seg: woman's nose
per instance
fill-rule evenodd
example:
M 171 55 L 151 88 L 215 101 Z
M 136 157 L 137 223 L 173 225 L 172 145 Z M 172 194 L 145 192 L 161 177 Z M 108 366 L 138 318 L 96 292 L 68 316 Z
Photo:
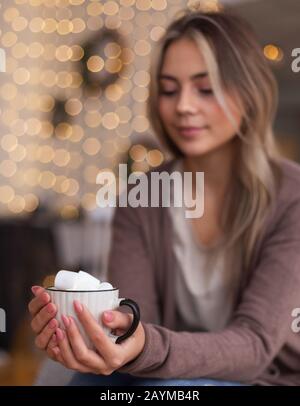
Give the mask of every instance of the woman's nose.
M 197 102 L 195 99 L 195 95 L 189 90 L 182 90 L 179 95 L 179 96 L 176 108 L 178 114 L 193 114 L 197 112 L 198 108 L 199 107 Z

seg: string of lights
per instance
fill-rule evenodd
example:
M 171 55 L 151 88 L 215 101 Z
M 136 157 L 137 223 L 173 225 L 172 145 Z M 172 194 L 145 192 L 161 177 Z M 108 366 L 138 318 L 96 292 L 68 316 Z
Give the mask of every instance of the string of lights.
M 199 2 L 175 0 L 151 0 L 90 1 L 78 0 L 13 0 L 1 5 L 1 17 L 0 45 L 6 53 L 6 72 L 0 75 L 0 91 L 1 109 L 0 126 L 1 130 L 0 153 L 0 214 L 23 214 L 34 211 L 40 204 L 46 204 L 65 217 L 78 215 L 79 207 L 89 210 L 96 209 L 97 175 L 101 170 L 115 170 L 122 157 L 129 152 L 131 170 L 145 171 L 162 163 L 164 159 L 163 153 L 157 148 L 148 148 L 133 141 L 133 135 L 152 136 L 145 109 L 150 79 L 148 71 L 151 49 L 163 33 L 169 19 L 185 6 L 196 7 Z M 279 46 L 269 44 L 264 47 L 264 56 L 274 63 L 280 63 L 284 55 Z M 206 6 L 214 9 L 220 5 L 215 1 L 206 1 Z

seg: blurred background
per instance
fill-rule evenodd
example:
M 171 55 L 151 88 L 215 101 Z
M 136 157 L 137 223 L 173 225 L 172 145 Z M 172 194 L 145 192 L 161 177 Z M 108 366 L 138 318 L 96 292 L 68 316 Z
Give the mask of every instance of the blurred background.
M 200 1 L 164 0 L 121 0 L 117 1 L 63 0 L 2 0 L 0 6 L 0 132 L 0 309 L 5 311 L 5 323 L 0 322 L 0 385 L 30 385 L 36 377 L 44 356 L 34 348 L 27 308 L 31 295 L 30 286 L 38 284 L 49 285 L 58 269 L 85 270 L 105 280 L 110 242 L 113 209 L 99 208 L 97 200 L 97 176 L 102 170 L 116 172 L 120 163 L 128 163 L 128 171 L 146 171 L 161 164 L 167 157 L 151 130 L 146 114 L 149 78 L 148 69 L 152 48 L 173 16 L 184 7 L 192 7 Z M 282 154 L 296 161 L 300 161 L 300 75 L 292 71 L 292 50 L 300 47 L 299 23 L 300 0 L 229 0 L 223 1 L 207 0 L 199 3 L 213 9 L 221 5 L 229 5 L 250 21 L 255 29 L 265 55 L 277 78 L 280 91 L 280 103 L 275 125 L 276 135 Z

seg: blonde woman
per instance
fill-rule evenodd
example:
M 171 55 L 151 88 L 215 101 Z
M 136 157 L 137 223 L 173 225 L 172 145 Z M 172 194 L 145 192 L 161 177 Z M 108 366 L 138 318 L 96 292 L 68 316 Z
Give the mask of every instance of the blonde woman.
M 300 384 L 300 338 L 291 329 L 293 309 L 300 306 L 300 171 L 298 165 L 279 158 L 276 153 L 272 128 L 277 99 L 275 82 L 253 33 L 245 21 L 224 11 L 205 13 L 196 11 L 184 13 L 168 27 L 152 57 L 149 115 L 155 131 L 175 158 L 161 167 L 157 171 L 204 172 L 204 216 L 186 220 L 183 209 L 175 207 L 145 208 L 118 208 L 114 220 L 114 234 L 109 267 L 110 281 L 119 288 L 122 294 L 136 300 L 141 307 L 142 320 L 134 335 L 120 345 L 112 344 L 81 303 L 74 303 L 79 318 L 98 351 L 87 350 L 72 319 L 65 317 L 65 332 L 59 327 L 55 318 L 56 309 L 41 287 L 33 287 L 35 297 L 29 306 L 33 318 L 32 326 L 37 336 L 36 343 L 39 348 L 46 349 L 49 356 L 81 374 L 76 374 L 72 384 L 121 384 L 193 385 L 216 384 Z M 131 316 L 117 311 L 103 313 L 103 323 L 120 333 L 130 325 Z

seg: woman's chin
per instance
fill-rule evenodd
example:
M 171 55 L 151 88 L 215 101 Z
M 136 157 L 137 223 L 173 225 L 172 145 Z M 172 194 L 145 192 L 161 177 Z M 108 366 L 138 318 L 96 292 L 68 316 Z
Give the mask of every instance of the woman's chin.
M 183 155 L 187 157 L 193 157 L 202 156 L 210 152 L 210 148 L 208 148 L 202 145 L 203 146 L 199 146 L 190 144 L 191 145 L 182 145 L 178 146 Z

